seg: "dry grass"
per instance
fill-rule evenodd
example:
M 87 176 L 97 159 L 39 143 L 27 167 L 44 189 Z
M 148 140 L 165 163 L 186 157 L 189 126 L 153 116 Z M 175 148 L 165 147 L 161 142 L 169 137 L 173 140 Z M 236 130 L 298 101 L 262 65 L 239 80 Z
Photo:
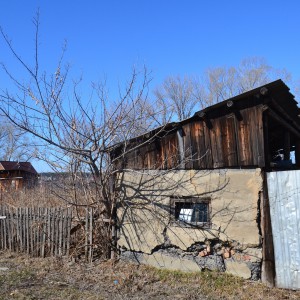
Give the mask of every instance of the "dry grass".
M 188 273 L 174 272 L 129 264 L 121 262 L 104 261 L 91 264 L 75 263 L 62 258 L 31 258 L 24 255 L 5 252 L 0 252 L 0 268 L 7 267 L 8 271 L 0 271 L 0 299 L 274 299 L 300 299 L 300 292 L 277 289 L 271 289 L 258 282 L 247 281 L 225 274 L 209 272 L 197 273 Z
M 25 188 L 16 190 L 13 188 L 5 190 L 0 190 L 0 205 L 3 204 L 10 205 L 14 207 L 61 207 L 81 205 L 90 205 L 91 203 L 96 204 L 95 199 L 99 199 L 95 185 L 91 186 L 84 182 L 79 185 L 74 183 L 69 177 L 65 178 L 63 177 L 53 182 L 42 182 L 31 188 Z

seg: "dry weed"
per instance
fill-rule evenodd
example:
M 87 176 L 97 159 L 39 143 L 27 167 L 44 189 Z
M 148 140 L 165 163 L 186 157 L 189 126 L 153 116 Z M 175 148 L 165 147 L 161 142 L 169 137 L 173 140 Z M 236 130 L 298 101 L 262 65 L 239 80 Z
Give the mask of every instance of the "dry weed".
M 8 267 L 8 271 L 0 271 L 0 299 L 148 299 L 257 299 L 300 299 L 300 291 L 293 291 L 269 288 L 259 282 L 247 281 L 222 273 L 207 272 L 197 273 L 186 273 L 162 270 L 120 262 L 110 261 L 98 261 L 91 264 L 72 262 L 65 258 L 31 258 L 25 255 L 14 254 L 7 252 L 0 252 L 0 267 Z

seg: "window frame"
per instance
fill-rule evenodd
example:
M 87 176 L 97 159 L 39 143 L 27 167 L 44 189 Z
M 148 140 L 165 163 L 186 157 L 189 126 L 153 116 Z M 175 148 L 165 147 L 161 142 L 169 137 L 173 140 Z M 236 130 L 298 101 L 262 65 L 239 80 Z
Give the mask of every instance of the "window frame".
M 181 196 L 172 196 L 174 197 L 170 197 L 170 220 L 172 225 L 177 226 L 193 227 L 206 228 L 211 228 L 211 198 L 207 197 L 201 197 Z M 182 203 L 193 204 L 206 204 L 207 206 L 207 222 L 191 222 L 183 220 L 181 220 L 177 217 L 176 219 L 176 205 L 177 203 L 182 204 Z

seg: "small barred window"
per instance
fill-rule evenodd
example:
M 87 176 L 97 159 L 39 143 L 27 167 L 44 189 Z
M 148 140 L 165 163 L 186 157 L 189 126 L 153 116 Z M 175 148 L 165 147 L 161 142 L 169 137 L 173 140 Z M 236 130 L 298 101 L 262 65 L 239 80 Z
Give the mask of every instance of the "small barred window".
M 176 222 L 188 224 L 207 227 L 210 223 L 210 199 L 206 198 L 189 198 L 187 197 L 181 198 L 171 197 L 171 212 Z

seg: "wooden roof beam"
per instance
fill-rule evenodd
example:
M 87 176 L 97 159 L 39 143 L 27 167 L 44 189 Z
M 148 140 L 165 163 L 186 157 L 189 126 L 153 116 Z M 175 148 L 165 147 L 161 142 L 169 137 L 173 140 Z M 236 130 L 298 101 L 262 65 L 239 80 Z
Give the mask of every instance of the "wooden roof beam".
M 196 112 L 195 115 L 196 116 L 197 116 L 205 122 L 206 126 L 210 129 L 214 128 L 213 127 L 213 125 L 211 121 L 208 117 L 206 112 L 202 111 L 198 111 L 200 112 Z

